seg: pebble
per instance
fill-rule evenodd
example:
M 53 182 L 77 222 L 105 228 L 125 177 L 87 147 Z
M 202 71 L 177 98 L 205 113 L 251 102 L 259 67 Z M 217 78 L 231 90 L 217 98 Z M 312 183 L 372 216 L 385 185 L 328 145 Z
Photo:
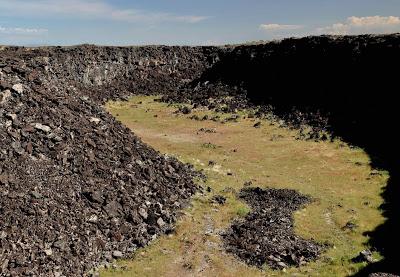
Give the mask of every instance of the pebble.
M 35 129 L 40 130 L 44 132 L 48 133 L 52 130 L 51 129 L 49 126 L 41 124 L 42 123 L 35 123 L 33 126 Z
M 118 258 L 122 258 L 123 257 L 123 253 L 120 251 L 113 251 L 112 255 L 114 259 L 115 258 L 118 259 Z
M 158 217 L 157 223 L 159 227 L 163 227 L 165 224 L 164 220 L 160 217 L 159 219 Z
M 22 94 L 23 92 L 23 85 L 21 84 L 16 84 L 12 86 L 12 89 L 19 94 Z

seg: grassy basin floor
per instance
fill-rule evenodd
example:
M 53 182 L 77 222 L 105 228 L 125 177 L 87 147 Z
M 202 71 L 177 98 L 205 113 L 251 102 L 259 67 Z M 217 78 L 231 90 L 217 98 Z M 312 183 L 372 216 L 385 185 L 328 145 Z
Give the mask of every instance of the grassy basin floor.
M 368 155 L 361 149 L 350 147 L 341 141 L 329 142 L 319 142 L 296 140 L 296 131 L 280 127 L 274 122 L 263 120 L 260 128 L 253 127 L 257 119 L 243 118 L 245 114 L 236 122 L 221 123 L 209 120 L 199 121 L 188 119 L 194 114 L 201 116 L 207 114 L 213 116 L 218 114 L 207 110 L 195 110 L 189 115 L 175 114 L 177 107 L 154 101 L 155 97 L 136 96 L 125 102 L 109 102 L 106 106 L 107 110 L 128 127 L 146 143 L 163 153 L 175 156 L 183 162 L 194 164 L 197 169 L 203 169 L 209 179 L 202 186 L 212 188 L 211 193 L 198 194 L 194 198 L 190 207 L 183 211 L 183 215 L 177 224 L 175 233 L 160 237 L 149 246 L 139 250 L 131 260 L 118 261 L 118 269 L 101 270 L 101 276 L 286 276 L 346 276 L 360 270 L 365 264 L 354 264 L 349 260 L 369 246 L 364 244 L 369 240 L 363 233 L 372 230 L 385 220 L 378 208 L 384 199 L 379 196 L 388 178 L 387 172 L 377 172 L 371 169 Z M 300 268 L 292 268 L 276 271 L 266 268 L 262 270 L 249 267 L 224 251 L 218 233 L 229 226 L 232 220 L 245 215 L 248 211 L 246 205 L 236 199 L 233 190 L 240 191 L 246 181 L 252 181 L 252 186 L 295 189 L 304 194 L 312 196 L 315 200 L 312 204 L 295 214 L 295 228 L 298 235 L 332 245 L 320 259 Z M 209 203 L 210 197 L 219 194 L 228 198 L 226 204 L 221 206 Z M 350 221 L 358 226 L 352 230 L 342 229 Z M 201 128 L 214 129 L 216 133 L 202 132 Z M 380 258 L 379 253 L 374 253 L 376 259 Z M 216 165 L 209 165 L 210 160 L 214 161 Z M 222 119 L 228 114 L 219 114 Z

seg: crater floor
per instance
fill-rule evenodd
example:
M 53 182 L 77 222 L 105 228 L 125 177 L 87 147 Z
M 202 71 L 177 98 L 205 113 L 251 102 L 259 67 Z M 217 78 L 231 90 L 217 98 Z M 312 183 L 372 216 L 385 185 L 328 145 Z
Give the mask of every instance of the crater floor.
M 184 210 L 174 232 L 160 238 L 147 247 L 138 251 L 132 259 L 118 262 L 116 267 L 100 271 L 102 276 L 278 276 L 284 275 L 309 276 L 344 276 L 355 273 L 365 267 L 367 263 L 355 263 L 351 260 L 368 247 L 365 232 L 373 230 L 385 220 L 378 209 L 383 200 L 379 195 L 386 184 L 388 176 L 387 172 L 373 170 L 369 164 L 370 159 L 362 149 L 351 147 L 341 141 L 327 142 L 298 140 L 299 132 L 279 126 L 278 122 L 249 118 L 247 112 L 238 113 L 239 118 L 230 114 L 220 114 L 203 109 L 195 109 L 188 114 L 176 113 L 180 106 L 154 102 L 155 97 L 136 96 L 125 102 L 107 102 L 106 109 L 128 127 L 146 143 L 163 153 L 177 157 L 181 161 L 194 164 L 196 169 L 203 170 L 209 179 L 203 183 L 204 191 L 196 195 L 190 207 Z M 294 214 L 295 234 L 305 239 L 313 239 L 319 243 L 329 245 L 318 261 L 308 263 L 298 268 L 293 267 L 274 270 L 265 265 L 262 269 L 248 266 L 225 251 L 220 234 L 227 230 L 235 219 L 244 218 L 250 211 L 249 207 L 235 195 L 245 187 L 284 189 L 293 189 L 312 198 L 312 202 Z M 374 259 L 381 259 L 378 253 L 373 253 Z M 199 120 L 205 115 L 209 116 L 207 120 Z

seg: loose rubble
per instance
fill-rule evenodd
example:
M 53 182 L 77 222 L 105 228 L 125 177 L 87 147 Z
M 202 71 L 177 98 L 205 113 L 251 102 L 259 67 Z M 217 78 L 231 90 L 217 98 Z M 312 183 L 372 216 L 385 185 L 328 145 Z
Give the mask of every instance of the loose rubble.
M 375 262 L 375 260 L 372 255 L 372 252 L 368 249 L 361 251 L 358 256 L 352 259 L 353 262 L 355 263 L 359 263 L 364 262 L 371 263 Z
M 301 208 L 306 204 L 310 202 L 309 198 L 300 194 L 293 190 L 287 190 L 251 188 L 243 188 L 239 194 L 239 198 L 243 199 L 251 208 L 252 210 L 244 219 L 235 221 L 229 229 L 222 235 L 225 247 L 227 251 L 232 253 L 245 262 L 250 265 L 261 267 L 265 264 L 274 269 L 281 269 L 292 266 L 300 266 L 310 261 L 317 259 L 324 249 L 323 246 L 311 240 L 303 239 L 294 234 L 293 225 L 293 212 Z
M 104 51 L 108 55 L 118 54 L 118 48 L 84 48 L 59 48 L 30 50 L 21 48 L 9 48 L 0 52 L 0 247 L 0 276 L 77 276 L 88 275 L 94 269 L 115 259 L 130 257 L 137 248 L 145 246 L 159 235 L 172 229 L 179 210 L 186 205 L 198 188 L 192 179 L 199 174 L 188 165 L 184 165 L 174 158 L 162 155 L 140 141 L 129 129 L 118 122 L 101 107 L 106 99 L 121 97 L 128 93 L 110 89 L 106 85 L 82 84 L 88 82 L 112 82 L 112 76 L 82 80 L 85 63 L 89 72 L 91 59 L 98 58 L 90 52 Z M 189 74 L 184 70 L 176 69 L 178 78 L 183 77 L 178 73 Z M 83 60 L 79 58 L 80 53 L 84 53 Z M 135 50 L 121 49 L 126 52 Z M 192 51 L 203 51 L 199 48 Z M 156 74 L 149 71 L 145 74 Z M 149 56 L 153 48 L 149 48 Z

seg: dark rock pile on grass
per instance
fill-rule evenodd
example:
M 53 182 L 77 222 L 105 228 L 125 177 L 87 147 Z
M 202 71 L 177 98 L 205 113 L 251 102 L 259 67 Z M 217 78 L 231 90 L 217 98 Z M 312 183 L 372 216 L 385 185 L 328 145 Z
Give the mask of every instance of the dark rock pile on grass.
M 311 201 L 308 197 L 304 196 L 293 190 L 287 190 L 269 189 L 263 190 L 259 188 L 245 188 L 239 193 L 239 197 L 245 201 L 252 209 L 250 213 L 242 220 L 235 221 L 230 228 L 223 235 L 223 240 L 227 251 L 232 253 L 248 264 L 251 265 L 261 267 L 265 264 L 274 269 L 280 269 L 292 266 L 299 266 L 316 259 L 325 248 L 313 241 L 304 239 L 294 234 L 293 219 L 292 213 Z

